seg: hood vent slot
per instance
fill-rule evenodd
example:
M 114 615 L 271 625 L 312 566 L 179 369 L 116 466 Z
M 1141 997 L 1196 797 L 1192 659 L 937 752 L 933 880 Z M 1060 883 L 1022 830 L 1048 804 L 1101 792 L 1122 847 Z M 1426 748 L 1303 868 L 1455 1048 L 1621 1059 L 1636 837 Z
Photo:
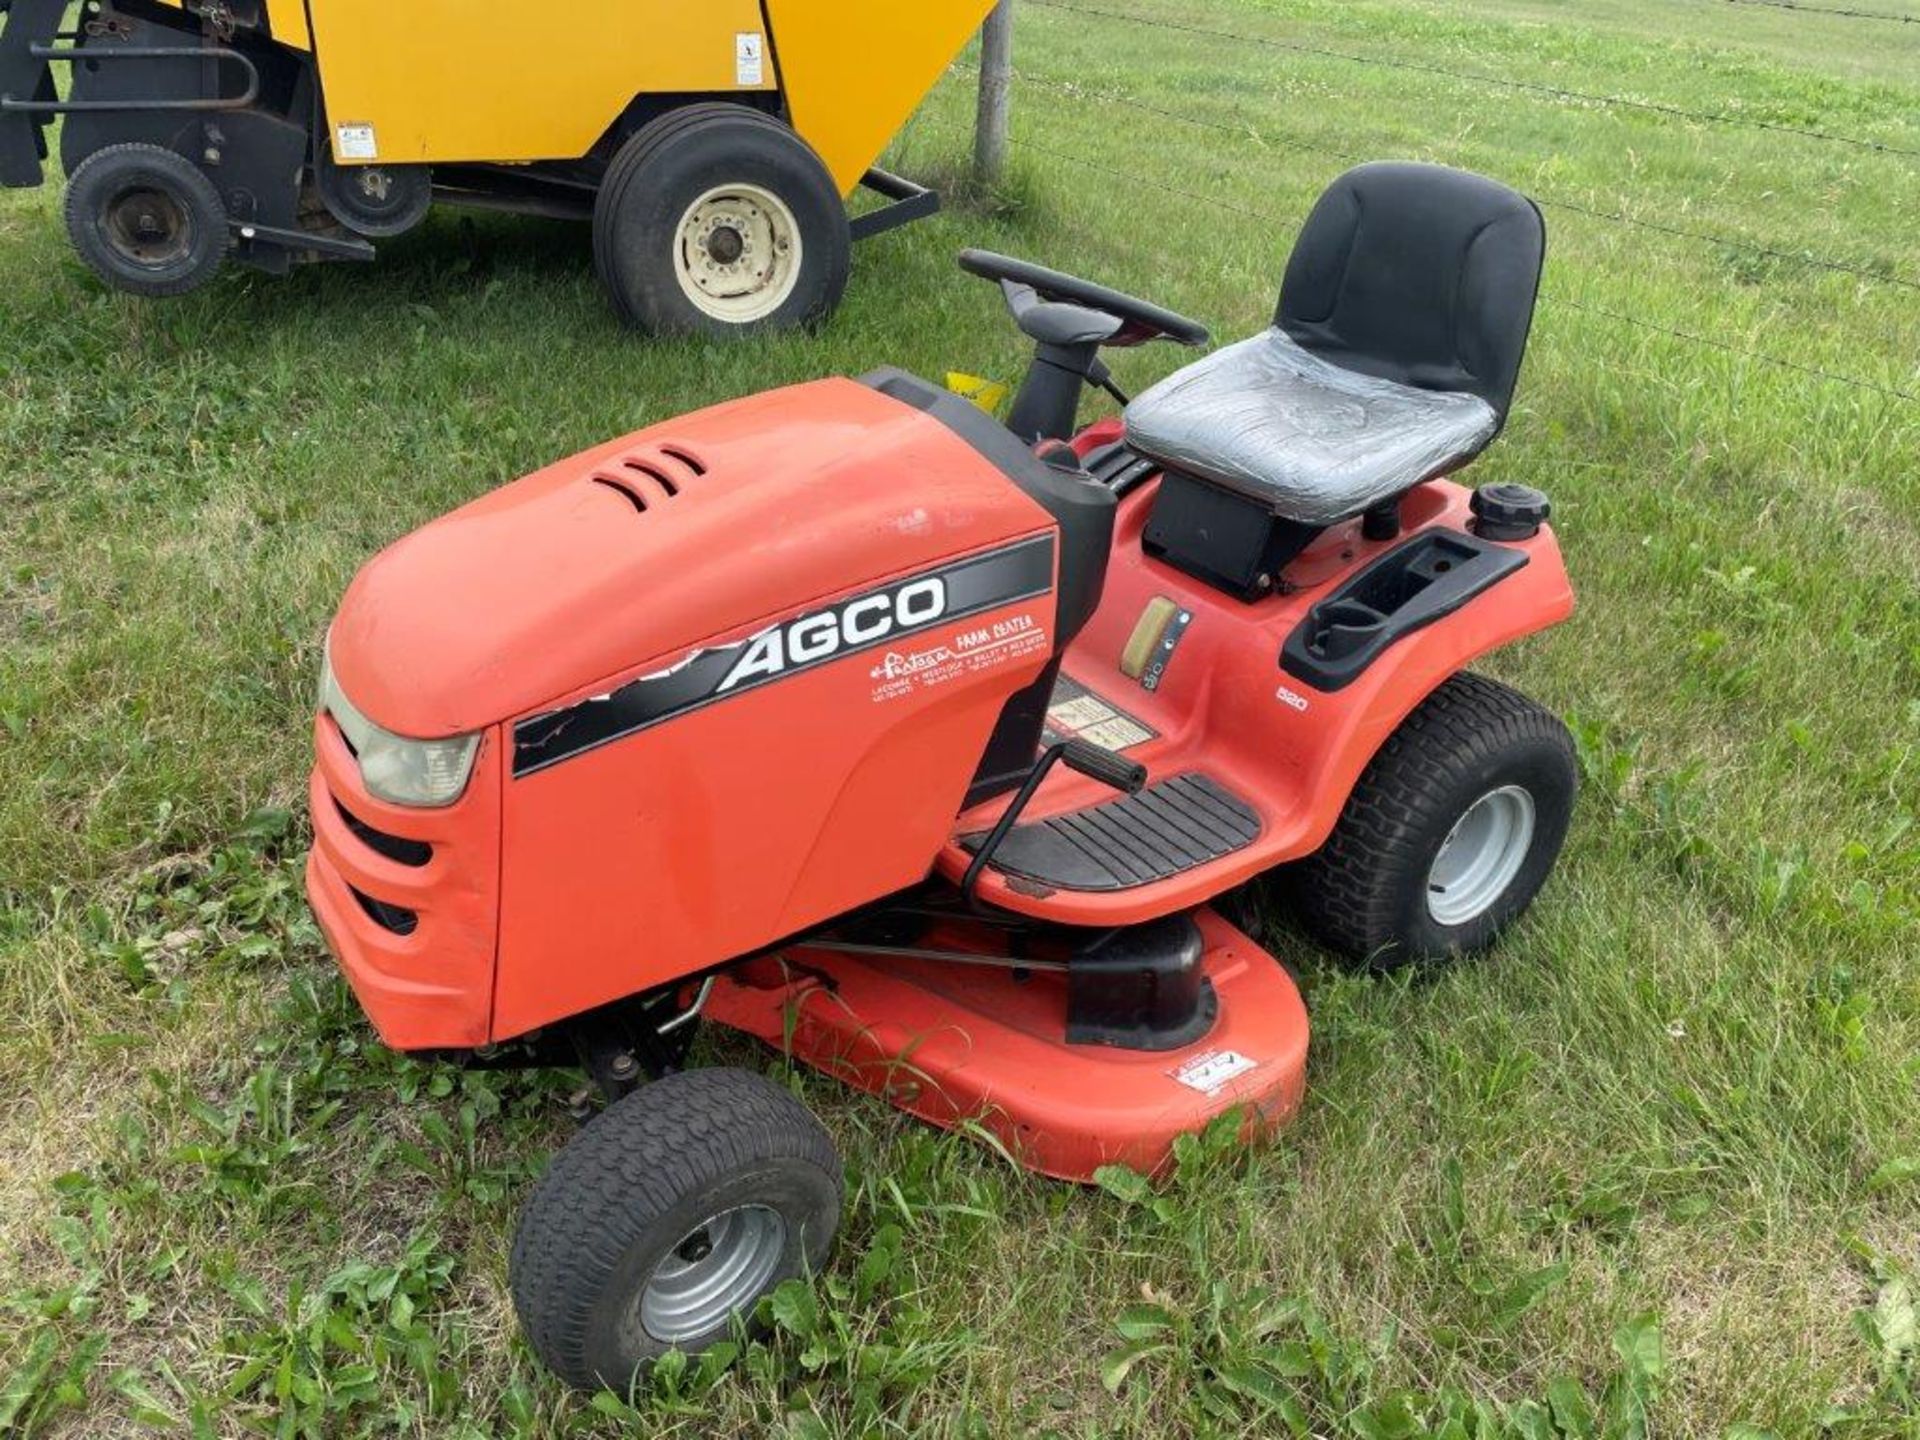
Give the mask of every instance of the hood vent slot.
M 602 486 L 621 496 L 640 514 L 645 514 L 647 507 L 646 500 L 638 491 L 615 479 L 604 475 L 591 476 L 592 483 Z
M 662 444 L 659 448 L 661 454 L 681 464 L 696 477 L 707 474 L 707 467 L 702 461 L 685 448 L 674 444 Z
M 662 467 L 643 459 L 629 457 L 620 462 L 625 470 L 652 479 L 665 493 L 668 498 L 673 498 L 679 494 L 679 487 Z
M 650 506 L 677 498 L 688 484 L 706 475 L 709 469 L 700 458 L 682 445 L 662 444 L 650 449 L 619 457 L 608 469 L 590 476 L 591 482 L 615 491 L 625 498 L 639 514 L 646 514 Z

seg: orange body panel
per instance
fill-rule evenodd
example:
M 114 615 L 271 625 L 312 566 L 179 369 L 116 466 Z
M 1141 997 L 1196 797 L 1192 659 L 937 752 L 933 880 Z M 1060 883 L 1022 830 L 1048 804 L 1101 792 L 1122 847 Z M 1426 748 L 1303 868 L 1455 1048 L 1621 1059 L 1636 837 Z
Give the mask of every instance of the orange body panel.
M 1055 1178 L 1087 1182 L 1103 1164 L 1123 1164 L 1147 1174 L 1164 1168 L 1176 1136 L 1198 1130 L 1231 1107 L 1243 1107 L 1249 1136 L 1274 1130 L 1296 1111 L 1304 1089 L 1309 1022 L 1297 988 L 1270 955 L 1210 909 L 1196 913 L 1205 949 L 1204 970 L 1218 999 L 1220 1020 L 1203 1039 L 1179 1049 L 1155 1052 L 1069 1044 L 1064 1041 L 1065 985 L 1063 976 L 896 958 L 875 960 L 803 947 L 722 978 L 707 1005 L 708 1015 L 945 1128 L 976 1120 L 1024 1165 Z M 960 943 L 948 933 L 937 944 Z
M 1051 660 L 1054 622 L 1054 518 L 937 419 L 854 381 L 834 380 L 777 391 L 683 417 L 571 458 L 473 502 L 391 546 L 355 577 L 329 635 L 340 687 L 381 728 L 420 739 L 483 731 L 480 760 L 466 796 L 443 812 L 373 804 L 329 720 L 321 719 L 312 891 L 333 945 L 386 1039 L 413 1049 L 501 1040 L 732 958 L 927 876 L 1007 699 Z M 634 682 L 653 681 L 906 576 L 1038 546 L 1036 583 L 1014 598 L 929 623 L 895 648 L 880 641 L 525 771 L 515 750 L 522 727 L 546 722 L 561 743 Z M 417 875 L 372 852 L 333 811 L 333 796 L 385 836 L 435 842 L 435 861 Z M 442 896 L 442 847 L 471 861 L 488 898 Z M 414 933 L 396 937 L 347 888 L 420 914 Z M 848 617 L 847 636 L 878 624 L 875 610 Z M 440 923 L 443 907 L 461 917 L 458 932 Z
M 1277 664 L 1282 643 L 1315 602 L 1368 561 L 1426 526 L 1467 529 L 1469 490 L 1445 480 L 1414 489 L 1403 504 L 1404 535 L 1394 541 L 1365 541 L 1358 519 L 1330 529 L 1286 571 L 1297 589 L 1246 605 L 1142 553 L 1140 540 L 1157 482 L 1142 485 L 1122 503 L 1103 603 L 1068 651 L 1064 673 L 1160 733 L 1124 753 L 1147 766 L 1152 781 L 1203 770 L 1256 808 L 1263 829 L 1252 845 L 1164 881 L 1116 892 L 1054 891 L 1037 895 L 1030 883 L 1015 887 L 989 868 L 977 893 L 991 905 L 1059 923 L 1094 926 L 1132 924 L 1196 905 L 1268 869 L 1316 850 L 1329 834 L 1361 772 L 1399 722 L 1445 679 L 1488 651 L 1566 618 L 1573 606 L 1572 590 L 1551 528 L 1513 546 L 1529 553 L 1529 564 L 1449 616 L 1395 643 L 1349 687 L 1325 694 L 1286 674 Z M 1118 660 L 1143 610 L 1156 596 L 1168 597 L 1193 617 L 1156 691 L 1121 674 Z M 1023 813 L 1023 820 L 1037 820 L 1113 798 L 1099 783 L 1057 766 Z M 989 828 L 1006 801 L 994 798 L 961 816 L 939 864 L 943 875 L 958 881 L 972 858 L 957 839 Z
M 776 390 L 685 415 L 564 460 L 477 499 L 392 544 L 364 567 L 349 587 L 331 631 L 335 674 L 359 708 L 386 729 L 421 739 L 465 733 L 612 685 L 620 677 L 882 577 L 902 574 L 1051 525 L 1050 517 L 939 422 L 854 380 L 833 379 Z
M 970 632 L 1010 627 L 1022 643 L 993 651 L 979 668 L 959 670 L 948 680 L 886 697 L 885 653 L 870 650 L 736 696 L 511 783 L 505 808 L 501 941 L 494 1029 L 506 1037 L 726 960 L 920 881 L 928 874 L 1008 696 L 1037 677 L 1049 658 L 1054 603 L 1050 595 L 968 617 L 913 639 L 913 648 L 954 647 Z
M 472 1048 L 490 1039 L 492 989 L 496 944 L 502 756 L 496 734 L 483 738 L 467 788 L 455 804 L 441 809 L 407 809 L 382 802 L 365 791 L 357 766 L 330 715 L 315 718 L 316 765 L 308 792 L 314 840 L 306 871 L 307 896 L 331 948 L 383 1042 L 397 1049 Z M 363 827 L 431 846 L 431 856 L 421 865 L 404 864 L 381 854 L 348 823 L 348 814 Z M 419 917 L 413 933 L 402 936 L 376 922 L 354 893 L 405 908 Z

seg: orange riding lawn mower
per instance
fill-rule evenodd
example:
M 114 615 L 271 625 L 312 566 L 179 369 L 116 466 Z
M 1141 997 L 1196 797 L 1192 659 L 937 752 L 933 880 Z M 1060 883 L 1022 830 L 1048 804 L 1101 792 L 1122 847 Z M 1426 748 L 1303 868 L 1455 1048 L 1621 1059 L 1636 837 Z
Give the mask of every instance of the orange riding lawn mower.
M 1068 274 L 973 250 L 961 267 L 998 285 L 1034 356 L 1006 421 L 895 368 L 768 391 L 648 427 L 509 484 L 398 541 L 360 571 L 331 626 L 316 724 L 308 894 L 333 951 L 386 1044 L 501 1063 L 579 1065 L 605 1100 L 532 1191 L 511 1249 L 511 1293 L 533 1348 L 567 1382 L 622 1388 L 666 1350 L 698 1351 L 748 1323 L 772 1287 L 824 1264 L 839 1220 L 843 1171 L 827 1132 L 782 1085 L 744 1069 L 685 1068 L 697 1020 L 734 1028 L 937 1125 L 983 1131 L 1023 1166 L 1080 1183 L 1108 1164 L 1158 1171 L 1176 1139 L 1234 1111 L 1249 1138 L 1284 1122 L 1303 1097 L 1308 1018 L 1290 973 L 1251 937 L 1247 883 L 1275 871 L 1306 927 L 1330 947 L 1382 968 L 1482 950 L 1528 906 L 1560 853 L 1577 787 L 1570 737 L 1551 713 L 1463 666 L 1570 615 L 1573 595 L 1540 491 L 1512 483 L 1467 490 L 1450 479 L 1503 428 L 1530 329 L 1545 242 L 1539 211 L 1500 184 L 1440 167 L 1387 162 L 1346 173 L 1320 198 L 1296 241 L 1271 328 L 1199 359 L 1129 401 L 1102 354 L 1159 340 L 1205 345 L 1198 322 Z M 1087 386 L 1113 394 L 1124 412 L 1075 431 Z

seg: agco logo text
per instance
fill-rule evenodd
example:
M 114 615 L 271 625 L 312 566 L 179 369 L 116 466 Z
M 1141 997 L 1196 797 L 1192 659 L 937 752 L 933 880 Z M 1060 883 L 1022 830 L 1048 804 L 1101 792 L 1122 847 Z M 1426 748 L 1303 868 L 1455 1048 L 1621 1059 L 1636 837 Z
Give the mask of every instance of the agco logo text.
M 923 627 L 941 618 L 948 605 L 946 582 L 940 576 L 929 576 L 891 591 L 856 598 L 835 608 L 807 615 L 754 636 L 714 693 L 722 694 L 750 680 L 777 676 L 786 670 L 823 661 L 843 650 L 872 644 L 891 634 Z

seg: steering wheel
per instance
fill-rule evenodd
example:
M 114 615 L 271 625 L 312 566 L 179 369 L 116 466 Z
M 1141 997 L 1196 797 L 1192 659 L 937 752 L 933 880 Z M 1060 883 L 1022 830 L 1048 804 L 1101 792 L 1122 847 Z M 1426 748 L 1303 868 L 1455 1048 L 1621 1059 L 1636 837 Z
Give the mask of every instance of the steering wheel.
M 1207 328 L 1194 320 L 1120 291 L 1019 259 L 984 250 L 968 249 L 961 251 L 958 264 L 968 273 L 999 282 L 1009 307 L 1023 331 L 1039 341 L 1064 345 L 1089 344 L 1127 348 L 1163 338 L 1188 346 L 1203 346 L 1211 339 Z

